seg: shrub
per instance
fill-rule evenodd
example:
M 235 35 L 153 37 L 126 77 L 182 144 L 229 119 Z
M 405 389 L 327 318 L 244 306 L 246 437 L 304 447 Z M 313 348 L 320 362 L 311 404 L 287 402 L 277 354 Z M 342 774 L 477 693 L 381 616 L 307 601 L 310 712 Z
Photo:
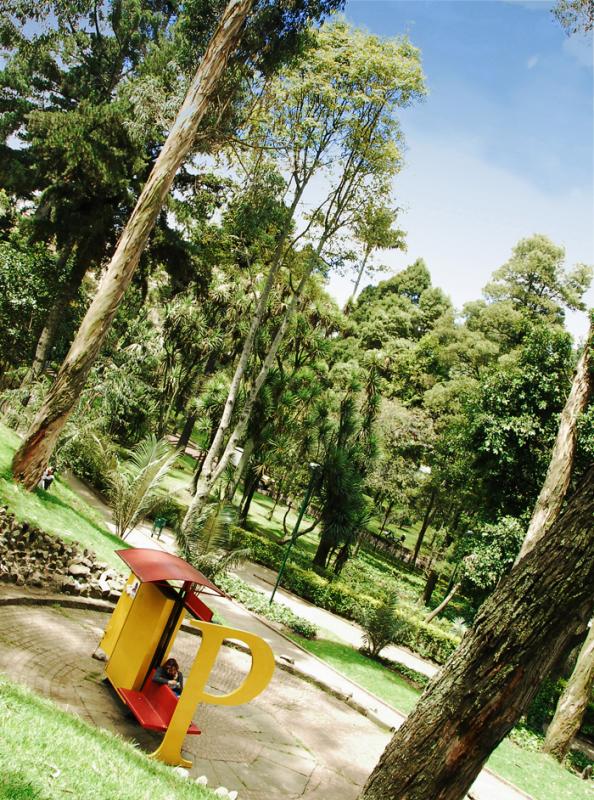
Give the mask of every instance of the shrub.
M 341 581 L 330 582 L 311 569 L 307 569 L 294 563 L 287 563 L 282 580 L 283 587 L 319 607 L 352 620 L 360 620 L 363 608 L 377 607 L 381 603 L 378 599 L 362 593 L 358 589 L 353 590 Z M 459 638 L 447 630 L 442 630 L 434 624 L 425 624 L 414 607 L 408 608 L 403 604 L 398 606 L 396 614 L 401 623 L 398 643 L 409 648 L 421 656 L 442 665 L 459 645 Z M 278 569 L 284 553 L 283 547 L 256 534 L 239 528 L 238 533 L 249 550 L 251 559 L 273 569 Z
M 278 604 L 270 605 L 268 596 L 258 590 L 251 587 L 239 578 L 226 575 L 218 578 L 217 583 L 224 591 L 251 611 L 272 621 L 280 623 L 296 633 L 308 639 L 315 639 L 319 629 L 307 620 L 297 615 L 285 606 Z
M 80 478 L 101 492 L 107 492 L 109 488 L 109 477 L 115 465 L 115 449 L 109 437 L 99 429 L 90 426 L 81 428 L 77 431 L 73 428 L 67 430 L 54 456 L 57 470 L 70 469 Z
M 399 641 L 405 624 L 402 619 L 396 616 L 396 598 L 394 594 L 385 599 L 377 606 L 371 606 L 363 609 L 360 621 L 364 631 L 363 640 L 365 645 L 363 649 L 373 658 L 377 657 L 382 649 L 388 645 Z

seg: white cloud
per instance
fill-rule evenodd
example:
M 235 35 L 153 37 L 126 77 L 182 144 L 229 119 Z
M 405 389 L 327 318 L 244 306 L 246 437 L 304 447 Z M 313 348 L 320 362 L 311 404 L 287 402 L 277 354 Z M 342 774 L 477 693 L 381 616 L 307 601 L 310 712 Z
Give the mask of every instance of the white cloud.
M 531 70 L 532 69 L 538 64 L 539 60 L 539 56 L 537 55 L 532 55 L 528 60 L 526 64 L 527 68 L 527 69 Z
M 399 223 L 407 232 L 408 252 L 389 251 L 379 254 L 378 260 L 389 265 L 395 273 L 420 256 L 426 260 L 434 282 L 450 295 L 456 307 L 460 308 L 466 301 L 478 298 L 493 271 L 506 261 L 518 240 L 536 233 L 543 233 L 566 248 L 568 267 L 578 262 L 594 263 L 594 243 L 591 223 L 594 216 L 594 200 L 591 189 L 577 187 L 565 192 L 546 192 L 510 171 L 490 164 L 470 142 L 461 141 L 454 143 L 411 137 L 406 168 L 397 182 L 396 203 L 408 209 L 399 219 Z M 328 288 L 340 303 L 350 295 L 352 284 L 347 279 L 332 277 Z M 576 337 L 584 334 L 586 327 L 585 315 L 569 315 L 568 325 Z M 594 290 L 589 290 L 589 306 L 594 307 Z

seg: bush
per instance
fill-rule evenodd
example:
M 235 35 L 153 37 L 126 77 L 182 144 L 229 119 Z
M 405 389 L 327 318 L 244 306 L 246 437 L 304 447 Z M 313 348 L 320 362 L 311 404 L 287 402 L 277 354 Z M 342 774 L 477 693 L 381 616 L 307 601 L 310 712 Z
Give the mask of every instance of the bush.
M 364 631 L 363 640 L 365 646 L 363 650 L 373 658 L 377 657 L 382 649 L 390 644 L 397 643 L 400 639 L 404 624 L 402 619 L 396 616 L 396 597 L 393 595 L 388 597 L 378 606 L 371 606 L 363 610 L 360 621 Z
M 381 603 L 378 599 L 351 589 L 340 581 L 330 582 L 310 569 L 306 569 L 293 563 L 287 563 L 282 580 L 283 587 L 319 607 L 348 619 L 360 621 L 364 608 L 376 607 Z M 399 643 L 409 648 L 420 656 L 442 665 L 459 645 L 459 638 L 448 631 L 442 630 L 435 625 L 424 623 L 413 609 L 400 605 L 396 611 L 396 615 L 400 621 Z M 250 557 L 253 561 L 278 570 L 284 553 L 283 547 L 256 534 L 239 528 L 238 532 L 250 553 Z
M 224 591 L 251 611 L 272 621 L 280 623 L 296 633 L 308 639 L 315 639 L 319 629 L 307 620 L 297 615 L 285 606 L 277 604 L 270 605 L 268 596 L 250 586 L 240 579 L 227 575 L 218 577 L 217 583 Z
M 71 469 L 75 475 L 88 483 L 101 492 L 107 492 L 109 488 L 109 477 L 114 467 L 115 461 L 115 449 L 111 441 L 106 434 L 90 428 L 81 430 L 78 434 L 65 435 L 55 453 L 55 461 L 57 470 Z

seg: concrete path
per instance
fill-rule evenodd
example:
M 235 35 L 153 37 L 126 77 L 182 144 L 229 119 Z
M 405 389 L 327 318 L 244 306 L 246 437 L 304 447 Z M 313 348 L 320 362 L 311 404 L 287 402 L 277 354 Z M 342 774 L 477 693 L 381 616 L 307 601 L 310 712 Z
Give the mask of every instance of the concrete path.
M 191 776 L 207 775 L 211 787 L 225 786 L 238 791 L 240 800 L 355 800 L 389 739 L 389 733 L 331 695 L 294 676 L 277 670 L 268 689 L 251 703 L 235 708 L 201 705 L 194 717 L 203 735 L 186 737 L 184 755 L 193 762 Z M 138 726 L 113 691 L 102 682 L 102 665 L 91 657 L 108 617 L 102 612 L 52 607 L 1 606 L 0 611 L 0 670 L 89 722 L 133 740 L 147 753 L 155 751 L 161 737 Z M 230 648 L 222 648 L 209 684 L 214 692 L 228 692 L 240 684 L 251 666 L 250 656 Z M 180 632 L 173 648 L 182 669 L 187 671 L 195 655 L 200 639 Z
M 223 598 L 207 597 L 206 603 L 232 627 L 252 631 L 269 642 L 276 656 L 295 669 L 297 674 L 324 688 L 386 730 L 396 730 L 406 718 L 375 696 L 301 648 L 286 637 L 272 624 L 259 618 L 236 603 Z M 361 644 L 361 629 L 356 625 L 316 606 L 280 588 L 275 595 L 275 602 L 281 602 L 298 614 L 318 625 L 331 631 L 346 642 L 357 647 Z M 468 796 L 473 800 L 532 800 L 529 796 L 484 768 Z M 149 547 L 175 552 L 175 542 L 171 531 L 165 529 L 160 539 L 151 537 L 151 526 L 142 523 L 129 535 L 127 542 L 137 547 Z M 269 592 L 274 584 L 275 573 L 262 566 L 247 562 L 235 571 L 237 575 L 255 588 Z M 388 657 L 429 676 L 434 675 L 439 668 L 404 649 L 392 646 L 385 651 Z M 112 531 L 111 514 L 100 497 L 72 475 L 69 479 L 70 486 L 101 513 Z M 306 795 L 321 800 L 331 800 L 332 794 Z M 347 800 L 347 794 L 339 795 Z

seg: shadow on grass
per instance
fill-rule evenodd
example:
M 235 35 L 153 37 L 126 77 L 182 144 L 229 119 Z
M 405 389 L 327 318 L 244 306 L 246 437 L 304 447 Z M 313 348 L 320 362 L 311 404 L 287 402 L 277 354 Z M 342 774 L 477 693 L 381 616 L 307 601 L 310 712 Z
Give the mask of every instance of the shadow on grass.
M 31 781 L 21 774 L 17 772 L 12 772 L 8 774 L 3 774 L 0 778 L 0 800 L 40 800 L 44 795 L 43 786 L 36 787 L 32 785 Z
M 59 507 L 69 513 L 75 515 L 113 544 L 118 545 L 119 549 L 123 549 L 131 547 L 126 542 L 100 525 L 92 517 L 88 516 L 76 508 L 54 495 L 40 489 L 35 491 L 42 501 L 44 505 Z

